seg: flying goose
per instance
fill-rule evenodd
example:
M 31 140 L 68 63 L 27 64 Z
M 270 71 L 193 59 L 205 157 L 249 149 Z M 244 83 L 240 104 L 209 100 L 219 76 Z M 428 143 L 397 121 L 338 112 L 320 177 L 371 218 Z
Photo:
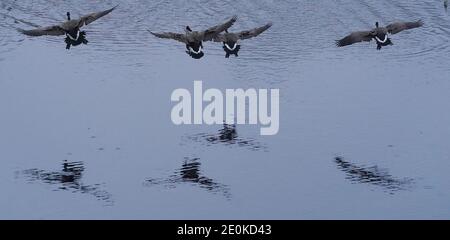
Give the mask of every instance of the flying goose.
M 72 45 L 87 44 L 88 42 L 85 38 L 85 32 L 80 32 L 80 28 L 91 23 L 113 11 L 118 5 L 110 9 L 104 11 L 92 13 L 85 15 L 77 19 L 71 19 L 70 12 L 67 12 L 67 21 L 60 24 L 47 27 L 42 27 L 30 30 L 17 29 L 22 33 L 29 36 L 41 36 L 45 35 L 54 36 L 66 35 L 67 50 Z
M 159 33 L 155 33 L 148 30 L 151 34 L 159 38 L 168 39 L 172 39 L 181 42 L 185 44 L 187 49 L 186 53 L 190 55 L 192 58 L 199 59 L 204 56 L 203 50 L 203 42 L 208 41 L 212 41 L 214 37 L 215 37 L 220 33 L 226 30 L 232 26 L 236 22 L 237 18 L 235 15 L 231 19 L 224 23 L 207 29 L 203 31 L 194 31 L 187 25 L 184 34 L 180 33 L 167 32 Z
M 423 26 L 423 22 L 420 20 L 415 22 L 398 22 L 390 24 L 385 27 L 380 27 L 378 22 L 376 22 L 376 28 L 369 31 L 362 31 L 354 32 L 340 40 L 336 40 L 336 45 L 339 47 L 350 45 L 356 43 L 366 41 L 368 42 L 375 38 L 377 45 L 377 49 L 380 50 L 383 46 L 394 45 L 388 36 L 388 34 L 396 34 L 402 31 L 410 29 L 417 28 Z
M 222 42 L 223 44 L 223 48 L 226 53 L 226 58 L 229 58 L 230 55 L 233 54 L 237 57 L 238 57 L 238 53 L 240 49 L 240 45 L 238 45 L 238 41 L 247 39 L 255 37 L 259 35 L 268 29 L 273 25 L 270 21 L 269 23 L 261 27 L 260 27 L 245 31 L 233 33 L 228 32 L 228 30 L 225 30 L 225 33 L 218 34 L 214 39 L 215 42 Z

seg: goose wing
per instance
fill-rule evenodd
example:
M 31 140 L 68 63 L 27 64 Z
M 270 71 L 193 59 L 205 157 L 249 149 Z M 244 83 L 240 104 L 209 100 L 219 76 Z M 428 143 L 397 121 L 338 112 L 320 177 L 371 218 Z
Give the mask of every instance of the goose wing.
M 389 33 L 394 34 L 398 33 L 405 30 L 416 28 L 423 26 L 423 23 L 420 19 L 419 21 L 413 22 L 398 22 L 390 24 L 387 26 L 386 27 Z
M 56 36 L 64 35 L 65 33 L 64 29 L 60 26 L 58 25 L 53 25 L 55 26 L 43 27 L 42 27 L 30 30 L 18 29 L 17 30 L 22 33 L 29 36 L 41 36 L 45 35 Z
M 151 34 L 159 38 L 166 39 L 170 39 L 185 43 L 187 42 L 186 37 L 186 36 L 187 35 L 183 34 L 168 32 L 156 33 L 149 31 Z
M 225 34 L 220 34 L 216 35 L 213 39 L 214 42 L 226 42 L 227 40 L 227 38 Z
M 237 16 L 234 16 L 226 22 L 222 24 L 212 27 L 202 32 L 203 38 L 202 40 L 205 41 L 210 41 L 220 33 L 226 30 L 232 26 L 236 21 L 237 20 Z
M 79 27 L 82 27 L 83 25 L 87 25 L 110 13 L 115 9 L 116 9 L 118 5 L 116 5 L 116 6 L 110 9 L 104 11 L 92 13 L 82 16 L 79 20 Z
M 341 39 L 336 41 L 336 45 L 339 47 L 341 47 L 349 45 L 360 42 L 367 41 L 367 42 L 372 40 L 373 36 L 373 32 L 371 31 L 357 31 L 359 32 L 354 32 L 347 36 Z
M 259 35 L 268 29 L 272 26 L 272 23 L 269 23 L 265 25 L 261 27 L 260 27 L 245 31 L 239 32 L 238 35 L 239 39 L 243 40 L 255 37 Z

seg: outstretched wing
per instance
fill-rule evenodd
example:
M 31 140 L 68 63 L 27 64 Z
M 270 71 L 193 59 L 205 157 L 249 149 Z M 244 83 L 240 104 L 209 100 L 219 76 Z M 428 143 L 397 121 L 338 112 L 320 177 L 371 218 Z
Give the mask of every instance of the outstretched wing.
M 64 35 L 65 33 L 65 32 L 60 26 L 56 25 L 55 26 L 43 27 L 30 30 L 19 29 L 19 27 L 17 30 L 22 33 L 29 36 L 41 36 L 45 35 L 56 36 Z
M 80 18 L 80 23 L 82 25 L 78 27 L 80 27 L 84 25 L 87 25 L 110 13 L 115 9 L 116 9 L 118 5 L 116 5 L 116 6 L 110 9 L 104 11 L 98 12 L 93 13 L 85 15 Z
M 236 21 L 237 20 L 237 16 L 233 16 L 231 19 L 224 23 L 210 28 L 204 31 L 203 32 L 203 41 L 211 41 L 216 36 L 220 33 L 226 30 L 232 26 Z
M 354 32 L 340 40 L 338 40 L 336 41 L 336 45 L 339 47 L 341 47 L 349 45 L 360 42 L 367 41 L 367 42 L 372 40 L 373 36 L 373 33 L 370 31 L 357 31 L 359 32 Z
M 238 35 L 239 39 L 243 40 L 255 37 L 259 35 L 268 29 L 272 26 L 272 23 L 269 23 L 261 27 L 252 29 L 250 30 L 239 32 Z
M 227 40 L 227 39 L 224 34 L 220 34 L 216 35 L 213 39 L 214 42 L 226 42 Z
M 398 22 L 390 24 L 386 27 L 389 33 L 394 34 L 398 33 L 405 30 L 416 28 L 423 26 L 423 23 L 420 19 L 419 21 L 413 22 Z
M 186 38 L 185 34 L 173 33 L 171 32 L 155 33 L 148 30 L 151 34 L 159 38 L 168 39 L 170 39 L 178 41 L 185 43 L 186 43 Z

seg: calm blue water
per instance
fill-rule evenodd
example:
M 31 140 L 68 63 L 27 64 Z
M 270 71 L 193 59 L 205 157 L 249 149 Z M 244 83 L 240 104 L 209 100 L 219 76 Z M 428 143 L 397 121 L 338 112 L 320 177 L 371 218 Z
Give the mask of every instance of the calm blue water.
M 450 17 L 439 0 L 410 1 L 392 0 L 244 1 L 202 1 L 92 1 L 82 0 L 60 1 L 29 0 L 25 1 L 1 0 L 0 8 L 0 219 L 331 219 L 448 219 L 450 215 L 450 93 Z M 205 88 L 280 88 L 280 131 L 278 135 L 261 137 L 257 126 L 236 126 L 237 138 L 227 138 L 219 126 L 174 126 L 170 119 L 170 94 L 177 88 L 192 89 L 194 80 L 202 80 Z M 205 43 L 205 58 L 195 60 L 186 55 L 182 44 L 154 38 L 146 31 L 182 31 L 185 24 L 199 30 L 218 23 L 235 14 L 240 18 L 232 29 L 238 31 L 273 22 L 273 27 L 257 38 L 243 41 L 239 58 L 225 59 L 221 44 Z M 31 29 L 31 25 L 51 25 L 63 20 L 68 10 L 75 16 L 108 8 L 121 3 L 114 12 L 85 28 L 90 44 L 66 50 L 63 37 L 28 38 L 15 31 L 16 27 Z M 377 20 L 383 25 L 400 20 L 419 20 L 426 22 L 424 27 L 392 36 L 394 46 L 377 51 L 374 43 L 363 43 L 345 48 L 335 48 L 334 41 L 353 31 L 371 29 Z

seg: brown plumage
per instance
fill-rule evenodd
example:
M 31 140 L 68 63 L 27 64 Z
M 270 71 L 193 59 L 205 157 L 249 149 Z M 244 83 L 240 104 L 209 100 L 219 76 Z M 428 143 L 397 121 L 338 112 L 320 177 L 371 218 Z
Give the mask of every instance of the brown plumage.
M 218 34 L 214 39 L 215 42 L 237 42 L 238 40 L 242 40 L 249 39 L 255 37 L 259 35 L 268 29 L 272 26 L 272 23 L 269 23 L 265 25 L 264 26 L 244 31 L 232 33 L 227 32 L 225 33 Z
M 224 23 L 215 26 L 207 29 L 203 31 L 192 31 L 188 25 L 186 28 L 185 33 L 178 33 L 168 32 L 156 33 L 148 31 L 153 35 L 159 38 L 176 40 L 185 44 L 187 49 L 191 53 L 198 54 L 202 54 L 202 42 L 208 41 L 212 41 L 218 34 L 226 30 L 232 26 L 236 21 L 238 17 L 234 16 Z
M 369 31 L 362 31 L 354 32 L 345 37 L 341 39 L 336 41 L 336 45 L 339 47 L 347 46 L 353 44 L 361 42 L 368 42 L 374 39 L 380 44 L 384 46 L 387 40 L 390 44 L 390 41 L 387 37 L 388 34 L 396 34 L 405 30 L 416 28 L 423 26 L 423 22 L 420 20 L 415 22 L 397 22 L 390 24 L 385 27 L 379 27 L 377 22 L 376 27 Z
M 223 44 L 223 48 L 226 54 L 225 57 L 227 58 L 231 55 L 235 55 L 237 58 L 240 49 L 240 45 L 238 45 L 238 41 L 241 40 L 249 39 L 257 36 L 264 32 L 272 26 L 272 23 L 269 23 L 265 25 L 264 26 L 244 31 L 231 33 L 226 30 L 225 29 L 225 33 L 218 34 L 214 39 L 215 42 L 222 42 Z
M 156 33 L 149 31 L 150 33 L 159 38 L 170 39 L 176 40 L 187 44 L 191 42 L 200 41 L 211 41 L 218 34 L 226 30 L 232 26 L 236 22 L 237 18 L 235 15 L 231 19 L 224 23 L 207 29 L 203 31 L 191 31 L 189 30 L 182 34 L 180 33 L 166 32 L 160 33 Z
M 114 10 L 117 6 L 112 8 L 105 11 L 88 14 L 81 17 L 77 19 L 70 20 L 70 13 L 67 13 L 69 19 L 65 22 L 58 25 L 37 28 L 35 29 L 29 30 L 17 29 L 22 33 L 29 36 L 41 36 L 45 35 L 54 36 L 60 36 L 60 35 L 77 33 L 81 27 L 87 25 L 108 14 Z M 71 37 L 76 37 L 75 35 Z

